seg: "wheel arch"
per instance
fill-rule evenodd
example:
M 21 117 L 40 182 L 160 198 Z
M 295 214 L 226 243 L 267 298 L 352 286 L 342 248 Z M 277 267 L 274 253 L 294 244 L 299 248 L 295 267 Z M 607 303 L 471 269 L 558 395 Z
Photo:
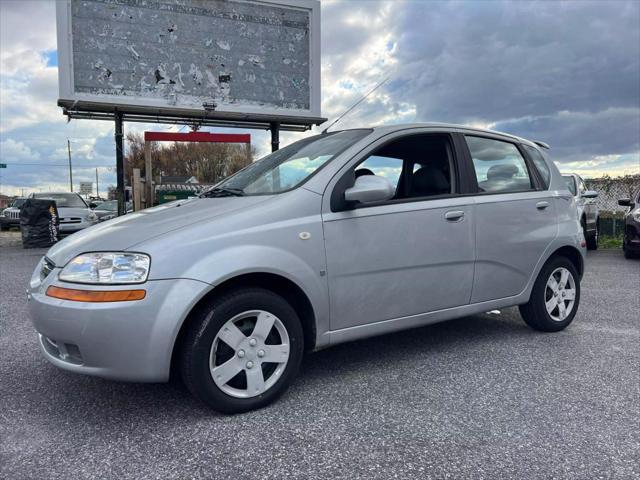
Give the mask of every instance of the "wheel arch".
M 572 246 L 568 246 L 563 246 L 557 249 L 550 254 L 545 263 L 556 256 L 562 256 L 570 260 L 576 269 L 581 280 L 584 272 L 584 261 L 582 255 L 578 249 Z
M 240 274 L 227 279 L 209 290 L 191 309 L 185 318 L 174 341 L 171 357 L 171 376 L 173 377 L 177 370 L 177 365 L 184 338 L 199 311 L 217 297 L 232 290 L 255 287 L 269 290 L 281 296 L 294 308 L 301 322 L 304 336 L 304 345 L 305 351 L 314 350 L 316 342 L 316 316 L 311 301 L 305 292 L 295 282 L 281 275 L 269 272 L 253 272 Z

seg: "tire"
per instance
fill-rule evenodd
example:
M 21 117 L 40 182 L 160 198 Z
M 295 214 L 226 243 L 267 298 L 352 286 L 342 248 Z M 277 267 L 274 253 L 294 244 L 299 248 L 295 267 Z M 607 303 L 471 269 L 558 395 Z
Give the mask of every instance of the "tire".
M 300 321 L 294 309 L 283 298 L 268 290 L 259 288 L 248 288 L 230 292 L 216 299 L 198 311 L 182 345 L 180 366 L 183 380 L 190 392 L 213 409 L 225 413 L 239 413 L 264 407 L 275 400 L 286 390 L 297 374 L 303 355 L 303 333 Z M 263 358 L 282 360 L 288 355 L 283 363 L 264 361 Z M 255 330 L 259 321 L 267 336 Z M 228 369 L 218 369 L 217 378 L 214 382 L 215 368 L 227 365 Z
M 596 230 L 591 236 L 587 237 L 585 235 L 585 238 L 587 242 L 587 250 L 597 250 L 598 248 L 598 221 L 596 221 Z
M 640 255 L 631 251 L 623 246 L 624 257 L 627 259 L 635 259 L 640 258 Z
M 553 256 L 542 268 L 532 290 L 529 302 L 519 307 L 521 315 L 526 324 L 536 330 L 546 332 L 556 332 L 564 329 L 572 322 L 579 307 L 580 295 L 580 283 L 579 276 L 573 263 L 564 256 Z M 552 274 L 558 284 L 555 292 L 549 284 Z M 562 275 L 566 271 L 571 276 L 566 279 L 566 287 L 562 289 Z M 551 307 L 555 297 L 556 307 L 549 312 L 547 308 L 547 301 Z M 569 290 L 573 290 L 573 304 L 565 297 L 570 297 Z M 560 303 L 564 304 L 565 310 L 564 315 L 560 308 Z M 574 288 L 569 288 L 572 282 Z M 560 274 L 560 282 L 557 281 Z
M 586 223 L 585 219 L 583 217 L 581 224 L 583 229 L 583 233 L 586 243 L 588 250 L 596 250 L 598 247 L 598 228 L 596 223 L 596 231 L 590 235 L 587 230 Z

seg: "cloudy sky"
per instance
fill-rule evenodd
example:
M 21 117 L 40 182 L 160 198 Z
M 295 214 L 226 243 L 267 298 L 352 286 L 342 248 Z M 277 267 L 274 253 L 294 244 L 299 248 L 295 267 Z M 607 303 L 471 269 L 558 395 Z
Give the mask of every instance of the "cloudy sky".
M 322 2 L 322 114 L 334 118 L 387 75 L 391 80 L 341 122 L 342 127 L 421 121 L 442 121 L 486 127 L 548 142 L 552 147 L 551 153 L 562 169 L 589 176 L 640 173 L 640 1 L 503 2 L 490 0 L 463 2 L 347 0 Z M 93 180 L 98 167 L 102 189 L 115 182 L 113 130 L 110 122 L 75 120 L 68 123 L 58 106 L 55 6 L 52 2 L 0 0 L 0 161 L 10 165 L 0 171 L 0 193 L 11 194 L 68 187 L 66 139 L 71 139 L 74 165 L 74 183 Z M 261 131 L 252 132 L 259 154 L 268 152 L 268 136 Z M 126 124 L 125 131 L 149 129 L 144 125 Z M 283 134 L 283 143 L 291 142 L 302 134 Z

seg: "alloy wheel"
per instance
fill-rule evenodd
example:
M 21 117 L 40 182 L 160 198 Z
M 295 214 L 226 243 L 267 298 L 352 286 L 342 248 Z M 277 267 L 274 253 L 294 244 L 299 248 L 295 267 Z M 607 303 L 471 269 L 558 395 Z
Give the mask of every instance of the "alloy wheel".
M 576 292 L 575 280 L 571 272 L 567 269 L 563 267 L 559 267 L 552 272 L 546 284 L 545 293 L 545 304 L 547 312 L 554 321 L 562 322 L 568 317 L 574 308 Z
M 271 313 L 263 310 L 252 310 L 238 314 L 226 322 L 218 332 L 212 343 L 210 354 L 210 372 L 215 383 L 224 393 L 237 398 L 251 398 L 262 394 L 274 385 L 283 373 L 289 360 L 290 342 L 287 331 L 281 320 Z

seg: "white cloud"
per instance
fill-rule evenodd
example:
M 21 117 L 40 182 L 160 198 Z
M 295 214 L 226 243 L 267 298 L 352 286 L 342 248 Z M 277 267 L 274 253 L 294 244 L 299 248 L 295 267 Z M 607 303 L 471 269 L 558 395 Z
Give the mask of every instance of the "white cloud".
M 0 142 L 0 156 L 5 164 L 5 162 L 33 161 L 40 159 L 40 155 L 38 152 L 34 152 L 22 142 L 17 142 L 10 138 Z

